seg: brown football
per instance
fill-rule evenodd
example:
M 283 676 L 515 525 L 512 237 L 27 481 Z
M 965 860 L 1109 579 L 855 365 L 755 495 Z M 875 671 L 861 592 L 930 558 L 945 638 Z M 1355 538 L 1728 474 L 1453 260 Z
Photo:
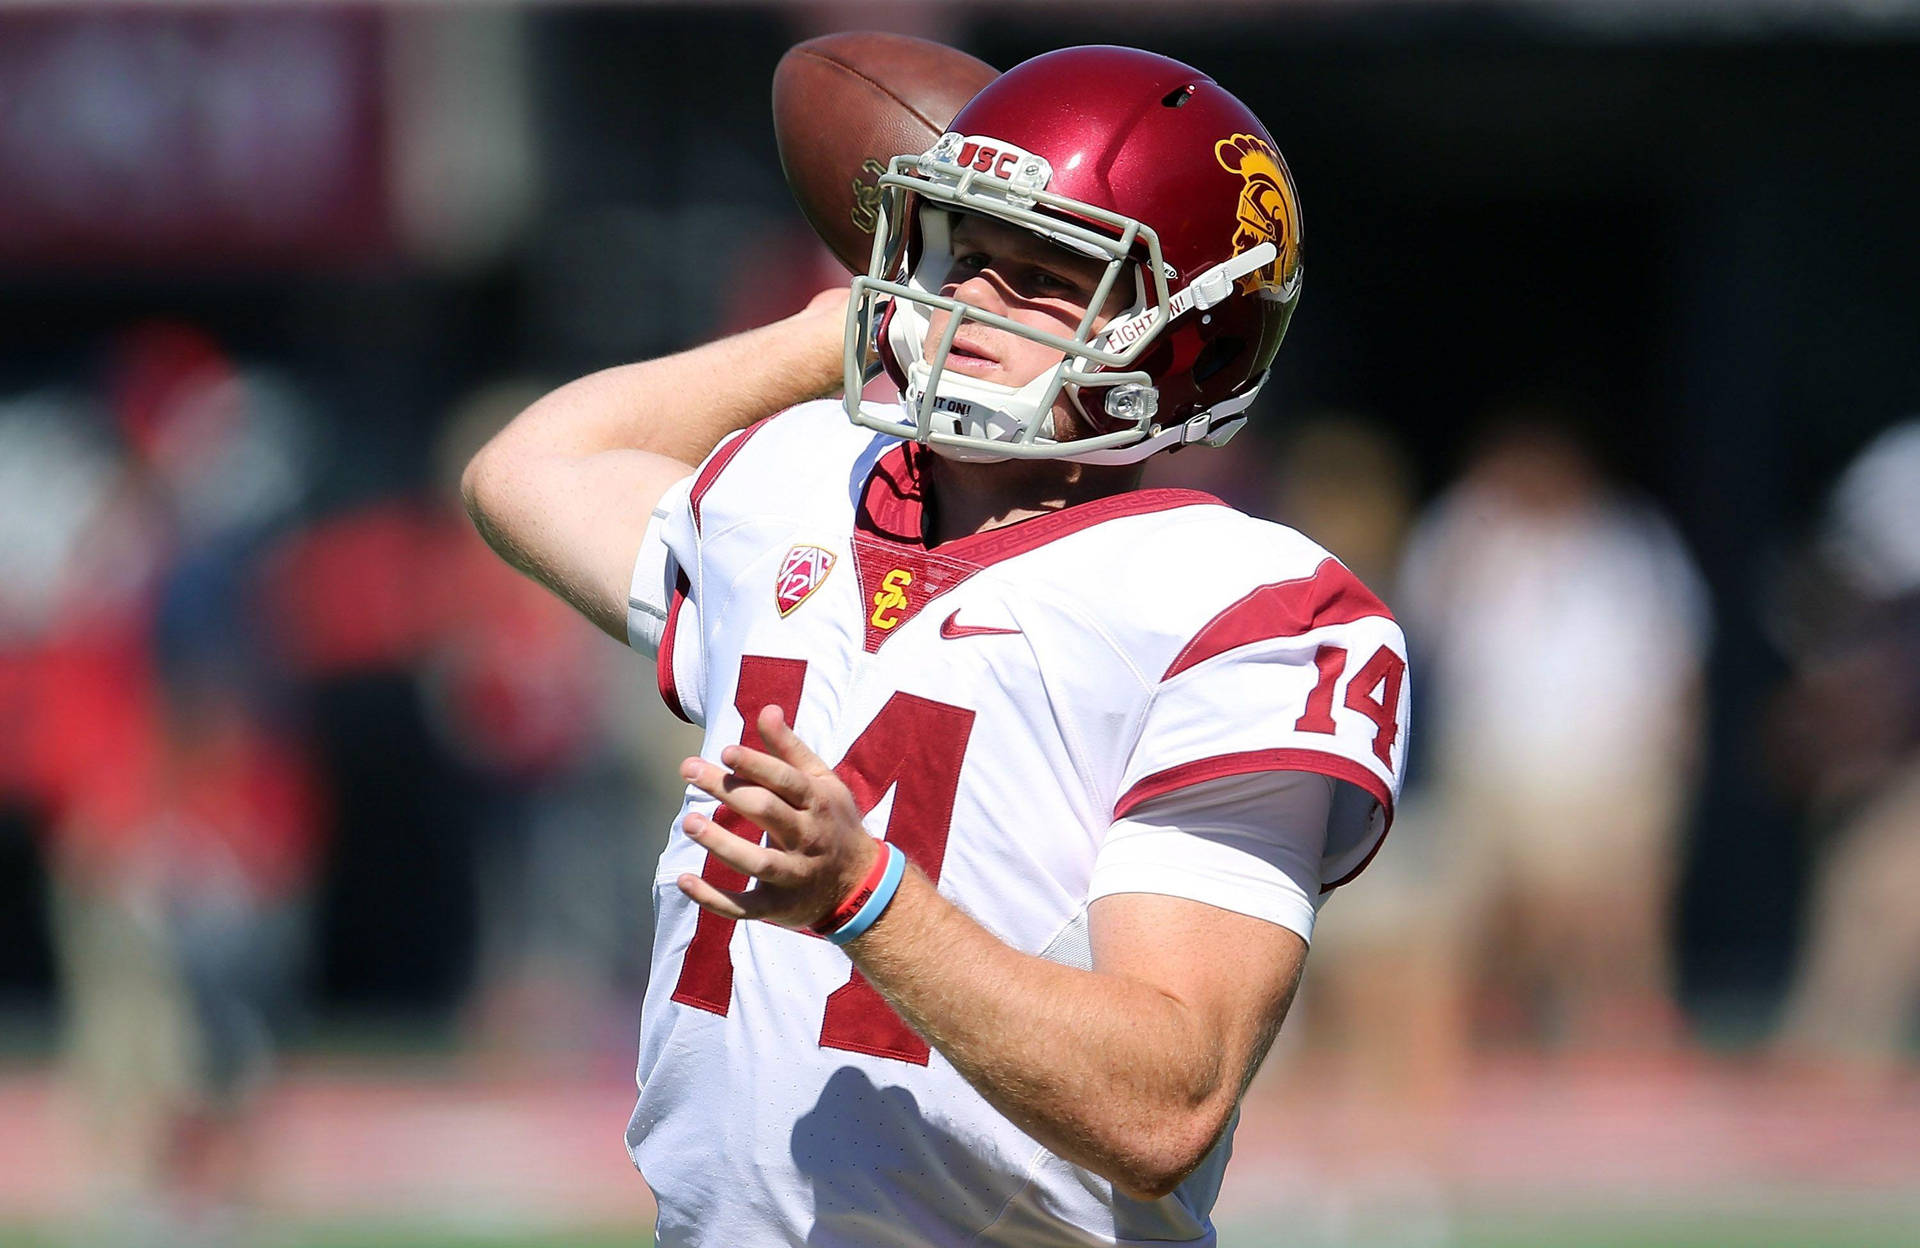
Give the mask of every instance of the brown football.
M 844 32 L 814 38 L 789 49 L 774 71 L 772 101 L 776 141 L 786 179 L 809 223 L 850 271 L 867 271 L 878 197 L 876 182 L 893 156 L 925 151 L 963 105 L 999 73 L 975 57 L 938 43 L 908 36 L 873 32 Z

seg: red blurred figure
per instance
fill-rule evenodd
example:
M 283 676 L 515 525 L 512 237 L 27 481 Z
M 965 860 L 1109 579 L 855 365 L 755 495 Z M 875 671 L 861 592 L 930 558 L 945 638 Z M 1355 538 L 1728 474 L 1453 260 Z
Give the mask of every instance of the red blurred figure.
M 578 1053 L 631 1007 L 619 1003 L 639 971 L 630 961 L 644 942 L 646 846 L 631 833 L 646 789 L 631 757 L 656 745 L 663 756 L 654 772 L 670 775 L 665 755 L 684 746 L 681 733 L 670 730 L 636 739 L 619 723 L 631 701 L 623 652 L 582 632 L 564 607 L 492 556 L 459 509 L 451 482 L 458 467 L 527 397 L 508 384 L 479 391 L 451 418 L 440 449 L 447 485 L 435 494 L 381 500 L 321 521 L 283 543 L 270 557 L 265 600 L 282 660 L 298 675 L 319 681 L 382 673 L 413 678 L 428 725 L 441 746 L 466 768 L 470 802 L 480 908 L 479 961 L 471 1010 L 482 1048 L 519 1056 Z
M 67 1018 L 70 1066 L 100 1188 L 91 1205 L 116 1240 L 180 1233 L 217 1239 L 247 1195 L 247 1118 L 271 1058 L 270 1021 L 290 990 L 302 940 L 304 895 L 318 858 L 320 807 L 301 746 L 258 714 L 257 673 L 247 667 L 248 613 L 227 590 L 244 582 L 255 542 L 298 497 L 298 459 L 293 416 L 270 385 L 243 376 L 209 338 L 188 326 L 148 325 L 121 337 L 109 353 L 108 420 L 84 398 L 21 401 L 0 414 L 10 484 L 0 518 L 14 564 L 0 593 L 0 639 L 12 740 L 25 745 L 3 779 L 43 817 L 54 942 Z

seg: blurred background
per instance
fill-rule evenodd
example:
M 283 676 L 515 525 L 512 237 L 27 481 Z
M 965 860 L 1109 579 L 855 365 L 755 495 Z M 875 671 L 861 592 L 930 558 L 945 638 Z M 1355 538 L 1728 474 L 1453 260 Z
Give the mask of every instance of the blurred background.
M 898 4 L 182 6 L 0 5 L 0 1245 L 644 1245 L 652 1209 L 621 1148 L 651 921 L 647 885 L 692 740 L 657 704 L 649 671 L 490 557 L 460 514 L 453 484 L 466 454 L 545 386 L 787 314 L 837 274 L 787 197 L 770 134 L 769 77 L 791 43 L 832 29 L 885 28 L 947 40 L 1000 66 L 1089 39 L 1137 43 L 1200 65 L 1268 121 L 1302 188 L 1309 262 L 1305 300 L 1251 429 L 1225 450 L 1164 457 L 1153 472 L 1301 528 L 1343 556 L 1396 609 L 1413 642 L 1419 695 L 1410 788 L 1388 849 L 1327 907 L 1303 999 L 1248 1101 L 1219 1215 L 1225 1245 L 1920 1244 L 1920 7 L 1897 0 L 1534 0 L 1528 3 Z

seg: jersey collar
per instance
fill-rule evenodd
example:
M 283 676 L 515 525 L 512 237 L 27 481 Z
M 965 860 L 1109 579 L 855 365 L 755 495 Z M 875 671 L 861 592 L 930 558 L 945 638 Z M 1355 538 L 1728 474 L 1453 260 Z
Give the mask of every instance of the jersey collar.
M 879 540 L 917 548 L 982 566 L 1026 553 L 1055 540 L 1112 519 L 1194 505 L 1226 505 L 1218 498 L 1202 491 L 1174 488 L 1149 488 L 1118 493 L 1074 505 L 999 528 L 928 547 L 924 537 L 928 449 L 918 443 L 900 442 L 881 456 L 871 470 L 854 511 L 855 531 Z

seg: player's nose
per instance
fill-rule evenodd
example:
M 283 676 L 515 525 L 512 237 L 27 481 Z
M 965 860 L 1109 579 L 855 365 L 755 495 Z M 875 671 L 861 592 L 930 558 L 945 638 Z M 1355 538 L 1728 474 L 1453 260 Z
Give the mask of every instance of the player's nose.
M 998 275 L 991 269 L 981 269 L 957 285 L 952 292 L 952 297 L 969 306 L 999 315 L 1006 315 L 1009 307 L 1005 290 Z

